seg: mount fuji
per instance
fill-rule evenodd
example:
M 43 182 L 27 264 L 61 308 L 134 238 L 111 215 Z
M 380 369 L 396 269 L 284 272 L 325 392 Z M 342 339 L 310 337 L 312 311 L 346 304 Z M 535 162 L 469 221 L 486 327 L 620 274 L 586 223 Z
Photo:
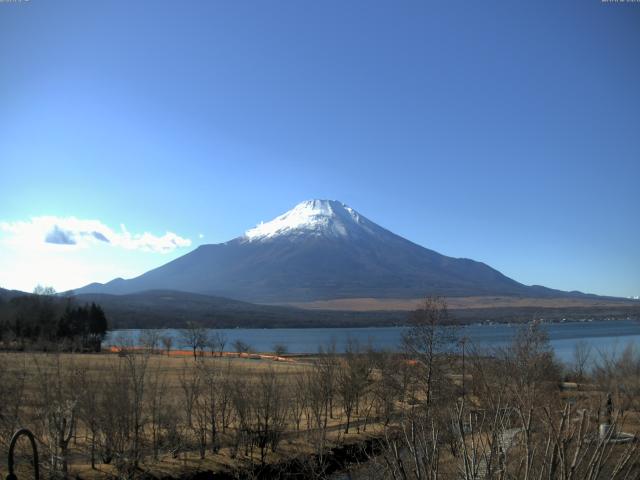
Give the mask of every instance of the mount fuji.
M 257 303 L 288 303 L 361 298 L 384 299 L 409 299 L 429 295 L 439 295 L 451 297 L 482 296 L 518 296 L 544 298 L 575 296 L 577 292 L 564 292 L 537 286 L 525 286 L 483 263 L 469 259 L 448 257 L 409 241 L 381 227 L 341 202 L 326 200 L 312 200 L 303 202 L 269 222 L 260 224 L 227 243 L 203 245 L 189 253 L 162 266 L 129 280 L 116 279 L 105 284 L 94 283 L 79 289 L 75 293 L 128 294 L 150 290 L 173 290 L 226 297 Z

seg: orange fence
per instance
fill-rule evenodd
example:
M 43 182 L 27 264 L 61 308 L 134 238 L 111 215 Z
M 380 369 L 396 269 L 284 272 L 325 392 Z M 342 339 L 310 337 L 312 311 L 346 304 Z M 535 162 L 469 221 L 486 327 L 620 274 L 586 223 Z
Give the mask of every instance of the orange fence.
M 291 358 L 274 355 L 264 354 L 225 352 L 221 352 L 207 353 L 200 351 L 196 353 L 200 357 L 210 356 L 213 357 L 231 357 L 261 360 L 267 360 L 283 362 L 295 362 L 295 360 Z M 152 352 L 174 357 L 184 357 L 193 356 L 193 350 L 170 350 L 168 353 L 164 350 L 160 349 L 156 349 Z M 120 353 L 124 351 L 144 352 L 149 350 L 145 347 L 120 347 L 111 345 L 105 348 L 104 350 L 110 353 Z

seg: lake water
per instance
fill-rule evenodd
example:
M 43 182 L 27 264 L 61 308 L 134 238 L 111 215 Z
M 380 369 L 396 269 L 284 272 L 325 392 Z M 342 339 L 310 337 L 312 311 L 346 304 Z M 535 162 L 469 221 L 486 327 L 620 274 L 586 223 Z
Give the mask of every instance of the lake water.
M 379 327 L 375 328 L 326 328 L 290 329 L 219 329 L 215 331 L 225 333 L 227 341 L 225 350 L 232 350 L 233 341 L 241 340 L 251 346 L 254 352 L 272 352 L 275 344 L 285 345 L 289 353 L 317 353 L 320 346 L 327 346 L 335 341 L 338 351 L 343 351 L 349 339 L 357 339 L 361 345 L 369 344 L 378 349 L 394 350 L 400 347 L 404 327 Z M 549 335 L 551 344 L 558 359 L 567 362 L 571 361 L 575 345 L 578 341 L 583 340 L 593 346 L 593 353 L 621 351 L 630 343 L 640 344 L 640 322 L 629 320 L 614 320 L 610 321 L 575 322 L 542 325 Z M 459 328 L 458 335 L 466 337 L 469 343 L 480 347 L 497 347 L 506 345 L 518 329 L 517 325 L 499 324 L 501 325 L 471 325 Z M 108 345 L 117 343 L 123 338 L 130 339 L 134 344 L 138 342 L 141 330 L 116 330 L 109 333 L 103 344 Z M 174 339 L 173 348 L 189 348 L 181 340 L 180 330 L 168 329 L 162 331 L 161 335 L 171 335 Z

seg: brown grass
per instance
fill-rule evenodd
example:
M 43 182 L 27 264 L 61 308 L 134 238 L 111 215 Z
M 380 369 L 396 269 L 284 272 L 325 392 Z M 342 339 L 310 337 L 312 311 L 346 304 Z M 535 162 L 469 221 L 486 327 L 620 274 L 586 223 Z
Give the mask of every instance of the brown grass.
M 446 301 L 449 309 L 514 308 L 532 307 L 543 308 L 607 307 L 614 307 L 624 305 L 638 305 L 638 302 L 624 299 L 576 298 L 553 298 L 553 299 L 499 296 L 473 296 L 471 297 L 447 297 Z M 350 298 L 344 299 L 321 300 L 308 302 L 294 302 L 287 305 L 310 310 L 363 311 L 409 311 L 414 310 L 425 300 L 420 298 L 406 299 L 392 298 L 388 299 L 372 298 Z
M 118 351 L 99 354 L 0 353 L 0 365 L 7 371 L 22 371 L 27 375 L 25 398 L 29 399 L 38 394 L 38 368 L 47 368 L 47 362 L 57 356 L 64 368 L 80 369 L 96 379 L 106 374 L 118 358 Z M 215 455 L 209 449 L 205 459 L 201 460 L 197 451 L 184 451 L 175 459 L 169 453 L 162 454 L 158 462 L 153 461 L 147 454 L 141 465 L 142 469 L 158 477 L 167 476 L 177 477 L 187 472 L 233 470 L 250 464 L 252 460 L 240 455 L 234 459 L 230 453 L 231 433 L 222 436 L 222 449 Z M 211 362 L 223 368 L 231 366 L 234 376 L 242 376 L 249 380 L 268 370 L 274 370 L 286 384 L 294 383 L 294 378 L 312 366 L 306 359 L 295 360 L 268 355 L 228 353 L 222 356 L 207 354 L 201 356 L 197 362 Z M 160 371 L 166 381 L 165 396 L 175 404 L 180 402 L 183 394 L 180 379 L 185 369 L 191 367 L 195 361 L 192 352 L 176 350 L 170 354 L 160 353 L 150 355 L 147 372 Z M 91 469 L 88 456 L 88 433 L 80 423 L 70 450 L 70 475 L 93 479 L 114 477 L 118 474 L 113 466 L 98 463 L 96 471 Z M 268 454 L 268 463 L 277 463 L 301 455 L 311 454 L 313 450 L 305 436 L 306 424 L 303 418 L 300 432 L 296 432 L 294 423 L 288 424 L 286 435 L 277 452 Z M 354 428 L 358 418 L 354 416 L 352 423 L 354 427 L 349 435 L 344 434 L 342 413 L 336 406 L 333 419 L 328 422 L 328 448 L 346 441 L 356 443 L 372 436 L 383 427 L 372 420 L 367 427 L 367 433 Z M 17 467 L 23 473 L 22 478 L 32 476 L 32 471 L 27 464 L 28 455 L 23 455 L 22 464 Z M 0 466 L 0 478 L 4 478 L 7 474 L 5 461 Z M 255 452 L 253 460 L 254 465 L 260 463 Z M 26 427 L 36 430 L 36 426 L 27 424 Z M 41 450 L 41 462 L 44 455 Z M 184 415 L 181 410 L 177 415 Z

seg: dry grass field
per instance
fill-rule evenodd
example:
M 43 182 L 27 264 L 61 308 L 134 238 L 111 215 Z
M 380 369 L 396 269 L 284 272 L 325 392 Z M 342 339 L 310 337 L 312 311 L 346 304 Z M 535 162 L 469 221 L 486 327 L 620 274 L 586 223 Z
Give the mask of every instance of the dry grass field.
M 535 298 L 496 296 L 477 296 L 473 297 L 446 297 L 447 305 L 451 310 L 509 308 L 517 308 L 534 307 L 538 308 L 617 307 L 622 305 L 637 306 L 639 302 L 625 299 L 601 298 Z M 348 298 L 344 299 L 320 300 L 309 302 L 297 302 L 286 304 L 295 307 L 314 310 L 359 311 L 412 311 L 419 307 L 424 300 L 419 298 L 409 299 L 403 299 L 391 298 L 387 299 L 377 298 Z
M 75 418 L 66 454 L 69 475 L 78 475 L 82 478 L 124 477 L 115 460 L 105 463 L 101 458 L 105 437 L 96 440 L 96 466 L 91 469 L 90 454 L 92 433 L 88 425 L 92 420 L 102 422 L 127 410 L 120 420 L 126 423 L 125 428 L 135 430 L 135 420 L 131 420 L 131 410 L 136 410 L 135 387 L 130 382 L 142 381 L 140 408 L 141 437 L 138 469 L 159 477 L 180 475 L 192 471 L 231 471 L 262 463 L 254 441 L 248 446 L 238 446 L 237 430 L 240 422 L 257 421 L 259 415 L 284 415 L 272 425 L 280 437 L 277 448 L 272 451 L 270 446 L 265 460 L 270 463 L 280 463 L 297 456 L 318 453 L 313 439 L 322 430 L 321 448 L 325 450 L 343 443 L 357 443 L 379 433 L 381 426 L 372 413 L 371 406 L 361 414 L 352 413 L 350 432 L 345 434 L 345 418 L 338 399 L 334 399 L 326 418 L 314 418 L 310 405 L 293 407 L 305 381 L 314 381 L 314 357 L 285 361 L 255 358 L 239 358 L 231 354 L 222 357 L 203 353 L 195 361 L 190 352 L 154 353 L 136 352 L 124 354 L 112 353 L 92 354 L 0 353 L 0 363 L 3 369 L 0 378 L 14 387 L 12 392 L 5 391 L 5 398 L 12 398 L 4 408 L 19 411 L 16 422 L 4 422 L 2 434 L 2 457 L 6 459 L 6 446 L 12 429 L 19 425 L 29 427 L 39 440 L 41 462 L 52 455 L 49 407 L 54 403 L 74 402 Z M 263 386 L 264 378 L 273 379 L 273 405 L 263 405 L 264 411 L 244 412 L 255 417 L 250 420 L 241 419 L 235 409 L 243 409 L 242 400 L 259 402 L 250 393 Z M 158 416 L 172 417 L 179 438 L 172 438 L 173 444 L 161 440 L 155 456 L 151 430 L 158 429 L 166 437 L 171 426 L 151 412 L 154 403 L 158 403 Z M 211 438 L 205 439 L 204 456 L 198 444 L 198 434 L 203 430 L 210 437 L 212 417 L 206 418 L 209 408 L 206 402 L 216 396 L 219 412 L 212 413 L 217 423 L 216 448 L 211 447 Z M 213 395 L 208 398 L 203 379 L 197 377 L 204 371 L 214 376 Z M 85 396 L 90 388 L 95 388 L 95 410 L 85 412 Z M 18 468 L 29 473 L 28 456 L 24 454 Z M 235 398 L 235 393 L 242 397 L 243 392 L 233 392 L 239 388 L 246 389 L 246 398 Z M 6 476 L 6 464 L 0 464 L 0 475 Z

